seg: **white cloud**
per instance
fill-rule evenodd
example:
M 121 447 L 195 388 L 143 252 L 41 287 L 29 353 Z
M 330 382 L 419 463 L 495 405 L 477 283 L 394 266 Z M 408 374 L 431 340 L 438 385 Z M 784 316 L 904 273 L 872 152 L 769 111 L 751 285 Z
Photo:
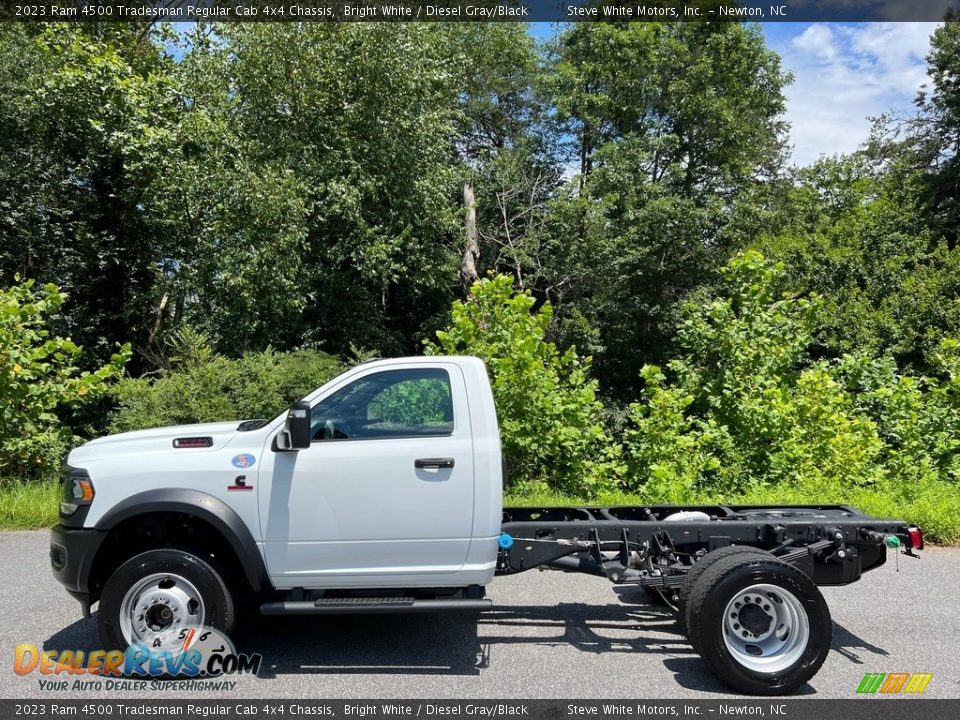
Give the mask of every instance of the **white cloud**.
M 793 161 L 800 165 L 809 164 L 823 154 L 847 153 L 856 149 L 867 137 L 870 127 L 869 117 L 892 111 L 908 111 L 919 87 L 927 81 L 925 57 L 929 48 L 929 37 L 938 23 L 866 23 L 857 25 L 811 24 L 792 37 L 780 37 L 770 44 L 783 55 L 784 66 L 795 73 L 795 81 L 787 90 L 787 118 L 791 124 L 791 142 L 794 146 Z
M 798 51 L 818 60 L 825 61 L 833 61 L 836 56 L 836 47 L 834 39 L 834 32 L 830 25 L 815 24 L 809 26 L 801 33 L 793 38 L 791 45 Z

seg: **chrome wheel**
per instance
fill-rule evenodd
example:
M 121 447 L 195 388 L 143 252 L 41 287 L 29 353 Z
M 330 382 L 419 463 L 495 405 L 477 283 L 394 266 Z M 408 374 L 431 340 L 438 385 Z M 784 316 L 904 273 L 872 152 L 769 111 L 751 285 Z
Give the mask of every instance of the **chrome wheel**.
M 124 595 L 120 609 L 120 627 L 122 635 L 129 645 L 143 644 L 152 649 L 179 649 L 184 642 L 180 634 L 181 629 L 201 627 L 205 614 L 205 608 L 200 592 L 193 583 L 180 575 L 168 573 L 158 573 L 146 576 L 135 583 Z
M 803 655 L 810 638 L 810 625 L 806 611 L 800 601 L 790 592 L 779 586 L 770 584 L 756 584 L 739 591 L 728 603 L 724 613 L 723 638 L 726 648 L 737 662 L 749 670 L 762 673 L 776 673 L 788 669 Z

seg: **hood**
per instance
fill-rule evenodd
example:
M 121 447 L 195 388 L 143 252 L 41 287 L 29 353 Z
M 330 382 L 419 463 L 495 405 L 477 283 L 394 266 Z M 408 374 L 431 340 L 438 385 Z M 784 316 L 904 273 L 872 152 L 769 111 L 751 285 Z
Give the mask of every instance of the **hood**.
M 114 455 L 156 452 L 206 452 L 222 448 L 238 434 L 239 421 L 220 422 L 162 427 L 103 436 L 90 441 L 72 451 L 68 460 L 71 465 L 82 467 L 84 459 L 110 454 Z M 180 438 L 199 438 L 210 438 L 213 444 L 209 447 L 185 449 L 174 449 L 173 440 Z

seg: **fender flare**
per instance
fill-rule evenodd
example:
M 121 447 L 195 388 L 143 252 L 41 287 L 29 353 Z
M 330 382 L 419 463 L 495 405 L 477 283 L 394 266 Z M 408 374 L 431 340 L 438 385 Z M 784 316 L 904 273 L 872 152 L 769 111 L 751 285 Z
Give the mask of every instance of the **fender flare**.
M 263 557 L 250 530 L 237 513 L 220 499 L 200 491 L 182 488 L 161 488 L 135 494 L 118 503 L 96 522 L 96 530 L 109 531 L 123 521 L 136 516 L 156 512 L 165 512 L 189 514 L 207 522 L 223 535 L 235 553 L 242 567 L 247 580 L 254 591 L 270 588 L 270 584 Z

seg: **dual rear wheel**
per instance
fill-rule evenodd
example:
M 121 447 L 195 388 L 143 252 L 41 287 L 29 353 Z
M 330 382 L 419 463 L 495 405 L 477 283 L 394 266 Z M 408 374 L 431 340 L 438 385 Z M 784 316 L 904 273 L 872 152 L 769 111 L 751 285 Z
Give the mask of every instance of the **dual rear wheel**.
M 755 695 L 776 695 L 790 693 L 812 679 L 826 658 L 831 644 L 832 624 L 828 607 L 816 584 L 795 566 L 759 549 L 730 546 L 708 553 L 692 568 L 681 589 L 679 611 L 680 623 L 693 647 L 711 671 L 723 681 L 742 692 Z

